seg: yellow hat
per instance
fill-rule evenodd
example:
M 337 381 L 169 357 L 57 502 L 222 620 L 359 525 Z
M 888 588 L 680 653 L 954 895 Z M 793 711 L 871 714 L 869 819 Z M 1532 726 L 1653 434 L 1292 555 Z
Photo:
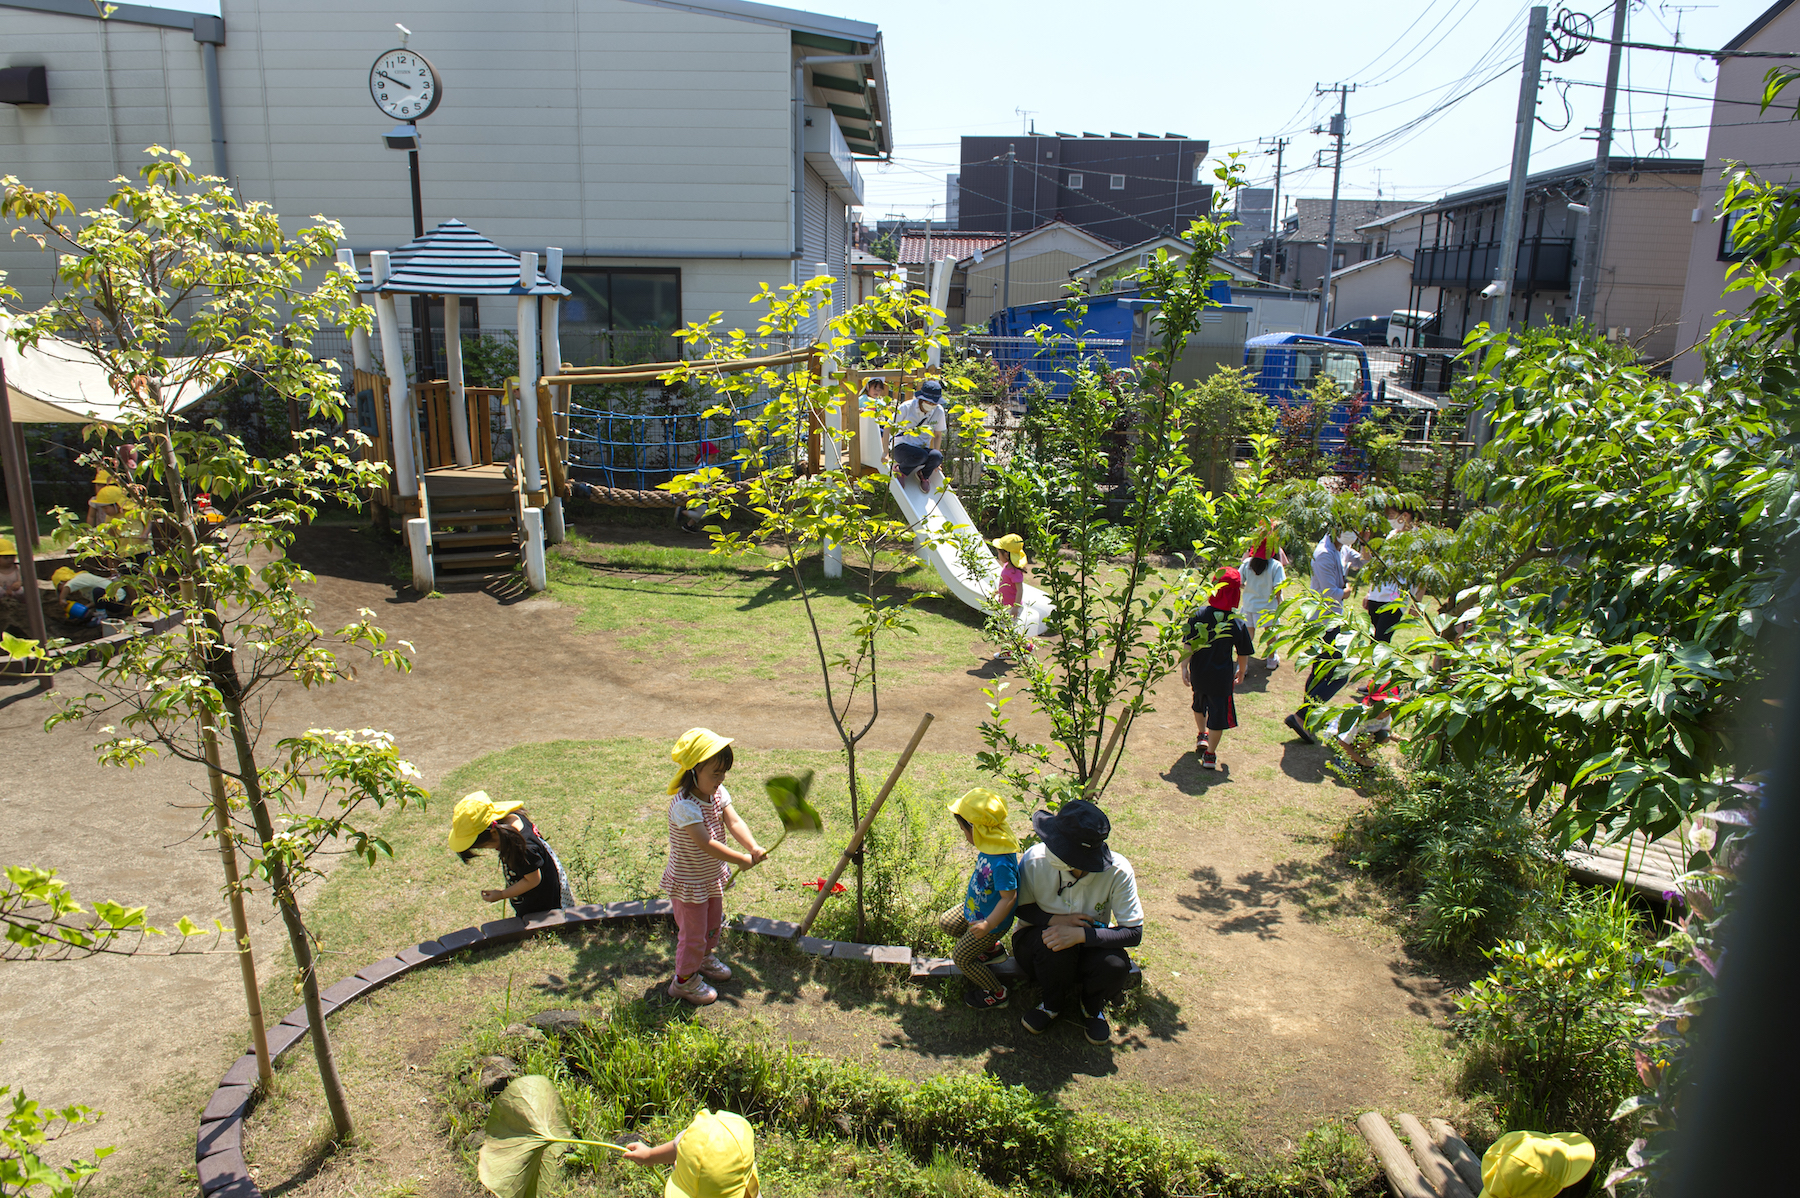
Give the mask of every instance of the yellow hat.
M 687 772 L 716 755 L 732 742 L 733 738 L 722 737 L 709 729 L 694 728 L 683 734 L 678 740 L 671 751 L 671 759 L 678 765 L 678 770 L 665 792 L 672 795 L 680 791 L 682 778 Z
M 749 1123 L 740 1115 L 724 1111 L 715 1113 L 702 1108 L 680 1136 L 675 1164 L 665 1185 L 664 1198 L 758 1198 L 760 1189 L 756 1166 L 753 1132 Z
M 52 584 L 59 587 L 63 584 L 73 579 L 76 575 L 76 571 L 68 567 L 57 568 L 51 579 Z
M 483 790 L 467 795 L 457 803 L 453 813 L 453 820 L 448 842 L 451 852 L 461 852 L 467 849 L 497 820 L 523 807 L 523 801 L 494 802 Z
M 981 788 L 973 788 L 950 805 L 948 810 L 970 822 L 973 844 L 980 852 L 997 854 L 1016 853 L 1019 848 L 1019 842 L 1008 826 L 1008 810 L 1004 799 L 994 792 Z
M 114 475 L 104 466 L 96 466 L 94 480 L 96 486 L 105 486 L 116 482 Z
M 122 505 L 125 501 L 125 494 L 120 487 L 114 485 L 102 486 L 95 496 L 95 501 L 103 505 Z
M 11 537 L 0 536 L 0 556 L 16 556 L 16 545 Z
M 1014 566 L 1024 568 L 1027 563 L 1024 551 L 1022 538 L 1016 534 L 1007 534 L 991 541 L 991 545 L 1008 553 Z
M 1546 1134 L 1520 1130 L 1507 1133 L 1489 1147 L 1482 1159 L 1483 1198 L 1553 1198 L 1566 1187 L 1582 1179 L 1593 1167 L 1595 1151 L 1591 1142 L 1579 1133 Z

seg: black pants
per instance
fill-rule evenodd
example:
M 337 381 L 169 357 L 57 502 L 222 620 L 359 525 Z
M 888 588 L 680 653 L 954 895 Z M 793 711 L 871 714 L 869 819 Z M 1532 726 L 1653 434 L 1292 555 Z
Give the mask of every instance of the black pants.
M 1122 994 L 1130 975 L 1131 960 L 1127 951 L 1121 948 L 1075 946 L 1059 951 L 1047 950 L 1042 941 L 1044 928 L 1022 925 L 1013 937 L 1013 954 L 1025 976 L 1039 985 L 1044 1005 L 1060 1013 L 1073 1013 L 1078 999 L 1085 1013 L 1095 1013 Z
M 944 456 L 942 451 L 896 441 L 891 448 L 890 455 L 904 477 L 918 472 L 918 477 L 923 481 L 929 481 L 931 475 L 941 467 Z
M 1306 688 L 1302 710 L 1315 705 L 1328 704 L 1343 687 L 1348 678 L 1338 670 L 1342 659 L 1342 653 L 1335 648 L 1335 640 L 1341 629 L 1334 627 L 1326 631 L 1324 639 L 1327 647 L 1313 663 Z
M 1385 603 L 1377 604 L 1372 601 L 1366 601 L 1376 639 L 1385 644 L 1390 644 L 1394 631 L 1404 618 L 1405 610 L 1396 603 Z

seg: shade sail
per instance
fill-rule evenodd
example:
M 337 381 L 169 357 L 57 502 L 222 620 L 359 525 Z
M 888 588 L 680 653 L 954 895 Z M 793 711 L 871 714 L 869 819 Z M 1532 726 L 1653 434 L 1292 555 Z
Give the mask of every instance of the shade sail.
M 393 293 L 468 296 L 538 295 L 567 296 L 568 290 L 552 282 L 539 269 L 534 286 L 528 289 L 520 285 L 520 259 L 459 220 L 445 221 L 422 236 L 390 252 L 390 276 L 380 287 L 371 286 L 369 270 L 363 269 L 360 290 Z
M 106 369 L 90 350 L 62 339 L 46 337 L 29 349 L 21 349 L 5 336 L 6 322 L 0 317 L 0 353 L 14 423 L 117 423 L 124 400 L 109 384 Z M 216 385 L 195 382 L 177 388 L 172 396 L 165 387 L 164 400 L 175 412 L 194 404 L 211 392 Z M 171 377 L 181 377 L 191 359 L 171 358 Z

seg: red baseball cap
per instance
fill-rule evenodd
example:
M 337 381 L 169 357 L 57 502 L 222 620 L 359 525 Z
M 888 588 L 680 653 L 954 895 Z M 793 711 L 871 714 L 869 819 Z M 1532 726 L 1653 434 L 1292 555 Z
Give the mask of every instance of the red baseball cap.
M 1219 571 L 1218 578 L 1220 585 L 1208 599 L 1209 606 L 1226 611 L 1234 610 L 1239 604 L 1241 597 L 1241 574 L 1236 568 L 1228 567 Z

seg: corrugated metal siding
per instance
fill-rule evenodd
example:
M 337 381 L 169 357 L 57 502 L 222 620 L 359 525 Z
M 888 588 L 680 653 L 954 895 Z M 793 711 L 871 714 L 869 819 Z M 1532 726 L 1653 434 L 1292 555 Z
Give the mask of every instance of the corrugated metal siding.
M 804 253 L 800 263 L 799 278 L 808 279 L 814 277 L 820 263 L 826 264 L 828 273 L 831 268 L 831 254 L 828 240 L 830 223 L 829 216 L 832 200 L 827 183 L 808 165 L 804 170 L 803 181 L 802 241 Z M 803 322 L 800 331 L 810 337 L 817 337 L 819 330 L 816 319 Z
M 1061 298 L 1069 279 L 1069 271 L 1092 260 L 1063 250 L 1053 250 L 1025 257 L 1014 256 L 1011 266 L 1010 299 L 1014 306 Z M 1002 305 L 1002 283 L 1005 267 L 1001 250 L 986 253 L 984 262 L 967 270 L 968 297 L 965 312 L 966 324 L 984 324 Z
M 833 315 L 843 315 L 849 308 L 850 280 L 848 261 L 848 232 L 847 208 L 834 194 L 827 197 L 827 229 L 826 233 L 827 255 L 825 259 L 830 265 L 830 272 L 836 281 L 834 288 Z

